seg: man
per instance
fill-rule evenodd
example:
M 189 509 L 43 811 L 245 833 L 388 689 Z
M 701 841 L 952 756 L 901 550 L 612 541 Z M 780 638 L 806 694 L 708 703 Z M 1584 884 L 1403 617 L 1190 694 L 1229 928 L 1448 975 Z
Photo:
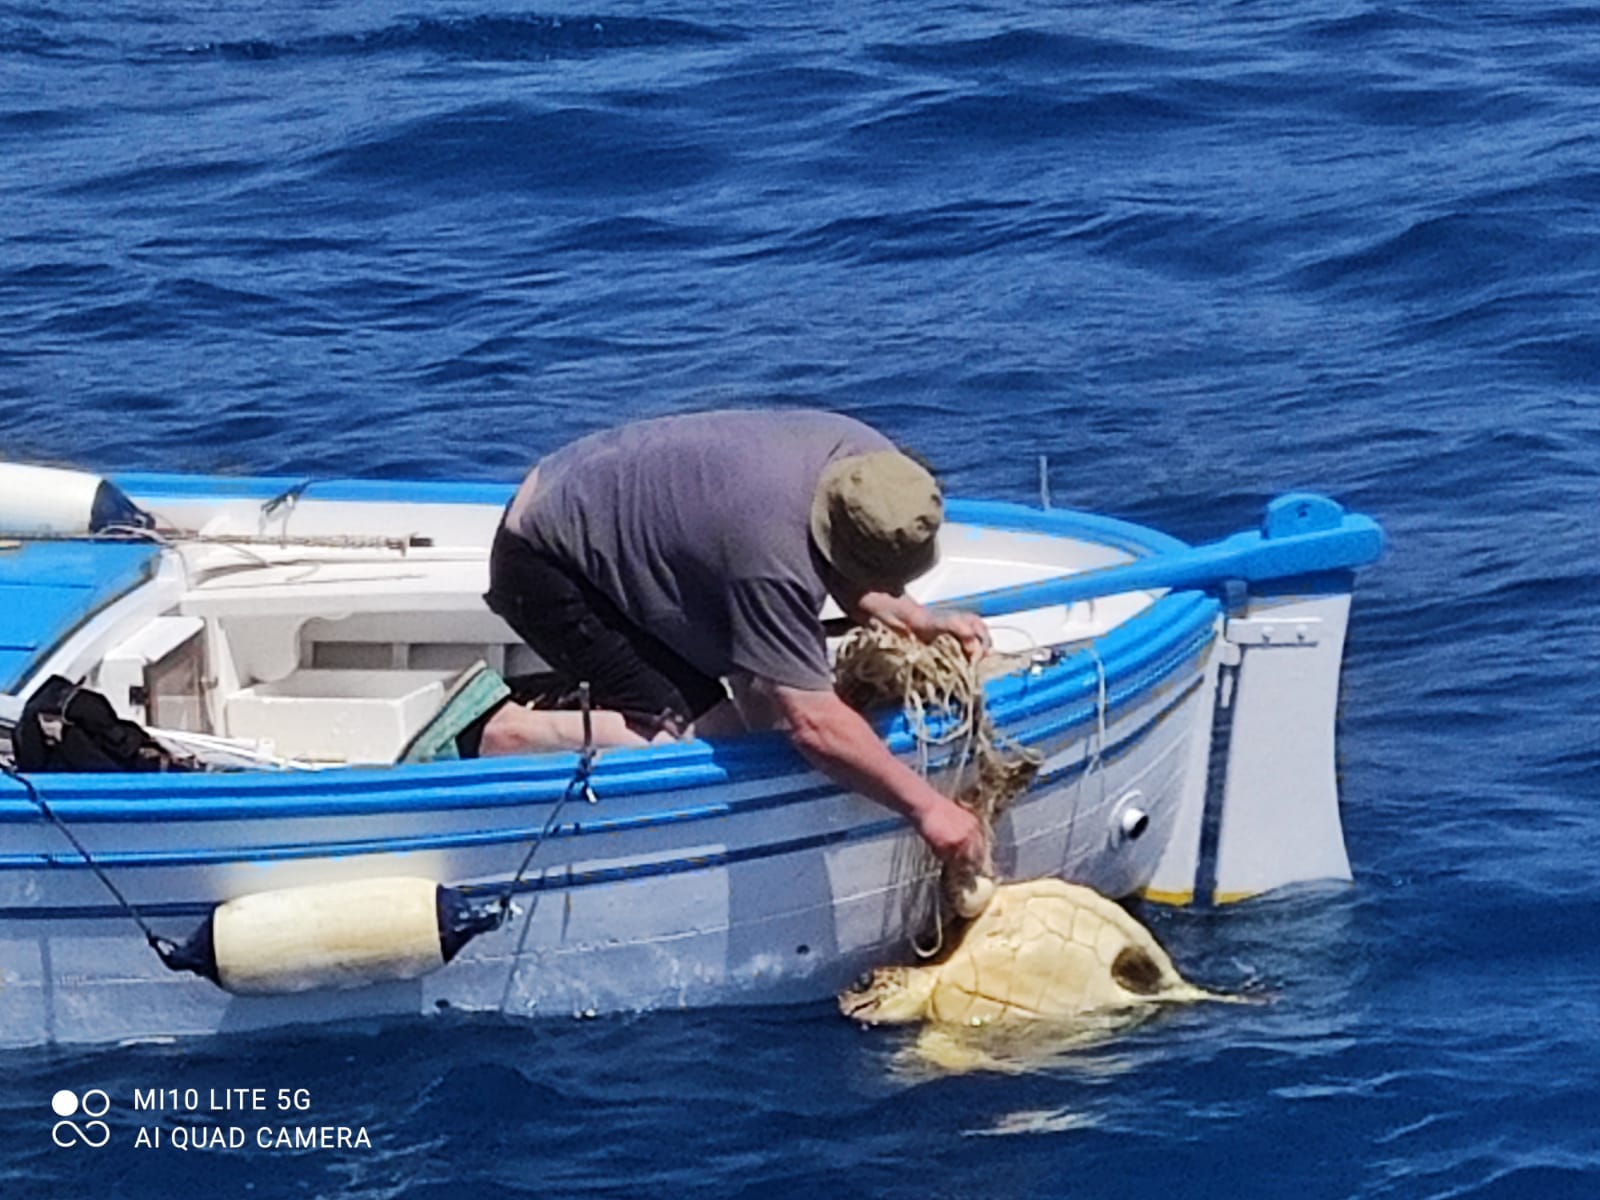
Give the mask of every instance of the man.
M 933 566 L 943 504 L 934 478 L 867 425 L 841 415 L 811 411 L 726 411 L 649 420 L 585 437 L 541 461 L 519 489 L 493 542 L 487 603 L 569 683 L 590 682 L 595 745 L 618 746 L 747 728 L 783 728 L 799 752 L 828 777 L 907 816 L 939 859 L 963 870 L 980 870 L 986 851 L 981 823 L 890 754 L 864 718 L 835 695 L 820 612 L 830 594 L 857 623 L 874 619 L 927 640 L 950 631 L 975 658 L 988 646 L 987 628 L 974 614 L 935 614 L 903 594 L 904 585 Z M 581 743 L 573 713 L 543 713 L 505 704 L 482 727 L 481 754 L 567 748 Z

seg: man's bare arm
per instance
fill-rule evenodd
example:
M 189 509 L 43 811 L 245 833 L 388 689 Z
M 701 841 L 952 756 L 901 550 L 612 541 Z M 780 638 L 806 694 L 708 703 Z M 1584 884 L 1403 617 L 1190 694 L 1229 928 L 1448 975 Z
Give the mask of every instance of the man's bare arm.
M 967 872 L 982 871 L 986 858 L 986 838 L 982 826 L 972 814 L 937 791 L 909 767 L 893 756 L 866 720 L 831 691 L 810 691 L 771 684 L 768 690 L 799 753 L 832 780 L 906 816 L 939 859 Z

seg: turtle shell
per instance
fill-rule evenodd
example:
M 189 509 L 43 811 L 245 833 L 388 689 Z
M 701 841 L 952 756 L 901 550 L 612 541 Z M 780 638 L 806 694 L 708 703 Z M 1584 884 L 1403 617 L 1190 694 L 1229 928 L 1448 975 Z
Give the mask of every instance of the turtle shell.
M 978 1026 L 1013 1020 L 1061 1019 L 1096 1010 L 1126 1007 L 1161 998 L 1183 999 L 1196 992 L 1180 978 L 1170 959 L 1147 930 L 1118 905 L 1088 888 L 1052 878 L 1002 886 L 942 963 L 922 969 L 936 972 L 926 1014 L 931 1021 Z

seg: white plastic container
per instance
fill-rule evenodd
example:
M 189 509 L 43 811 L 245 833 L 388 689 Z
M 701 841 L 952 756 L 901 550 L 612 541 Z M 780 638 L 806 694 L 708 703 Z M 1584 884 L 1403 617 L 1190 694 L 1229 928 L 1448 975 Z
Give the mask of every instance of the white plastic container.
M 325 762 L 392 763 L 407 743 L 440 709 L 454 671 L 302 669 L 276 682 L 256 684 L 231 696 L 225 705 L 228 734 L 235 738 L 271 739 L 279 755 Z

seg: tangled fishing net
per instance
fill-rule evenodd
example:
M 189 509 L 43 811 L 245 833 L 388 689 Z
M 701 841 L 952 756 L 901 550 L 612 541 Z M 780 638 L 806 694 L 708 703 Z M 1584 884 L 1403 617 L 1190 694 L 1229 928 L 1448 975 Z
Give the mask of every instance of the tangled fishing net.
M 948 776 L 948 794 L 981 820 L 991 835 L 994 817 L 1030 785 L 1039 770 L 1040 757 L 997 731 L 987 713 L 980 664 L 969 659 L 956 636 L 944 633 L 928 644 L 876 621 L 852 631 L 840 646 L 835 662 L 836 692 L 858 711 L 891 702 L 902 707 L 919 748 L 919 767 L 926 777 L 931 764 Z

